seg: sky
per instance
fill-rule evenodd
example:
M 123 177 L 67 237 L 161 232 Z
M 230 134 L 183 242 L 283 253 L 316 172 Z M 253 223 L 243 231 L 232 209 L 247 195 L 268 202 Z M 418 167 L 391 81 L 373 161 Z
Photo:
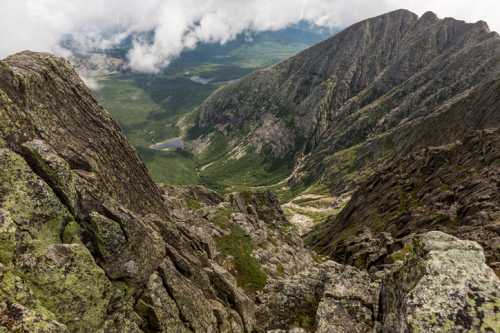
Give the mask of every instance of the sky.
M 225 43 L 244 31 L 278 30 L 303 20 L 322 26 L 345 27 L 363 19 L 401 8 L 409 9 L 420 15 L 430 10 L 442 17 L 452 17 L 470 22 L 485 20 L 492 30 L 500 31 L 500 0 L 294 0 L 0 0 L 0 59 L 10 54 L 24 50 L 51 52 L 64 56 L 70 55 L 70 51 L 61 47 L 61 40 L 70 35 L 77 41 L 82 51 L 93 48 L 104 48 L 115 45 L 128 36 L 141 36 L 141 32 L 155 31 L 154 40 L 146 40 L 136 37 L 128 56 L 128 64 L 133 71 L 154 73 L 165 67 L 184 50 L 194 48 L 200 42 Z

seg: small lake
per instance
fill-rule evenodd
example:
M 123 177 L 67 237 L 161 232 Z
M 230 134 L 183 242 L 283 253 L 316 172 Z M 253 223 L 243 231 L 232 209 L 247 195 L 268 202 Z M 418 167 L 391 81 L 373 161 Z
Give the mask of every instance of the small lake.
M 183 138 L 177 137 L 173 138 L 151 145 L 150 148 L 156 150 L 177 149 L 184 149 L 184 143 L 182 139 Z

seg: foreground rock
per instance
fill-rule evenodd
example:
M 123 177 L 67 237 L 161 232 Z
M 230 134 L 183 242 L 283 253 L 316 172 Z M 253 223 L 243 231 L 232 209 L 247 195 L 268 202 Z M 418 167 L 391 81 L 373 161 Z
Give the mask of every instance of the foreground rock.
M 475 242 L 461 240 L 441 232 L 435 231 L 420 235 L 415 235 L 414 239 L 409 245 L 406 259 L 384 277 L 375 278 L 353 267 L 341 265 L 333 262 L 326 262 L 290 278 L 273 282 L 267 286 L 257 313 L 258 322 L 263 323 L 263 327 L 278 332 L 461 332 L 498 332 L 500 328 L 500 314 L 498 307 L 500 299 L 500 281 L 492 269 L 486 265 L 483 249 Z
M 314 265 L 301 273 L 286 279 L 275 281 L 267 286 L 263 295 L 260 300 L 261 304 L 257 313 L 258 322 L 266 329 L 284 329 L 301 328 L 309 332 L 370 332 L 375 325 L 374 321 L 376 316 L 378 293 L 377 283 L 372 280 L 366 272 L 359 271 L 355 268 L 332 262 L 326 262 L 319 265 Z
M 384 279 L 380 295 L 379 318 L 381 322 L 379 332 L 500 332 L 500 281 L 491 268 L 485 264 L 484 252 L 476 242 L 464 241 L 440 232 L 428 232 L 412 243 L 412 248 L 403 267 L 390 274 Z
M 145 167 L 107 112 L 100 107 L 74 71 L 65 60 L 46 54 L 24 52 L 0 61 L 0 331 L 29 332 L 251 332 L 254 326 L 254 305 L 225 270 L 215 263 L 211 238 L 172 216 L 173 210 L 166 205 L 161 191 L 149 176 Z

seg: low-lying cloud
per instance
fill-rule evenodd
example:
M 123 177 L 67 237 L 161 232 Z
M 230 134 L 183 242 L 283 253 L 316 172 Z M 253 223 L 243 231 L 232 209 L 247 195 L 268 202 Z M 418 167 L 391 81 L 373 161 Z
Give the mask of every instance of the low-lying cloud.
M 0 0 L 0 58 L 24 49 L 52 52 L 67 56 L 69 51 L 61 46 L 61 41 L 70 35 L 81 51 L 113 46 L 130 36 L 134 36 L 133 47 L 128 55 L 129 66 L 132 70 L 144 72 L 156 72 L 166 66 L 184 50 L 196 47 L 199 42 L 223 43 L 235 38 L 239 33 L 249 30 L 256 31 L 277 30 L 303 20 L 322 26 L 344 27 L 359 20 L 399 8 L 407 8 L 421 14 L 429 9 L 441 16 L 451 16 L 469 21 L 486 20 L 494 30 L 500 30 L 500 2 L 496 0 L 484 0 L 473 2 L 468 0 L 238 0 L 53 0 Z M 154 31 L 154 38 L 144 38 L 144 33 Z

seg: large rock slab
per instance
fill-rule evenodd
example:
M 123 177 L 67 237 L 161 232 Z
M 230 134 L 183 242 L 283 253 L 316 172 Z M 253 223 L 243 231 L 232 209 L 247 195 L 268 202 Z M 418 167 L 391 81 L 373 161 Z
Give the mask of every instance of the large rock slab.
M 380 295 L 381 305 L 379 317 L 381 323 L 380 332 L 500 332 L 500 281 L 492 269 L 485 264 L 485 258 L 483 250 L 476 242 L 461 240 L 441 232 L 434 231 L 422 235 L 415 240 L 407 260 L 403 266 L 384 279 Z

